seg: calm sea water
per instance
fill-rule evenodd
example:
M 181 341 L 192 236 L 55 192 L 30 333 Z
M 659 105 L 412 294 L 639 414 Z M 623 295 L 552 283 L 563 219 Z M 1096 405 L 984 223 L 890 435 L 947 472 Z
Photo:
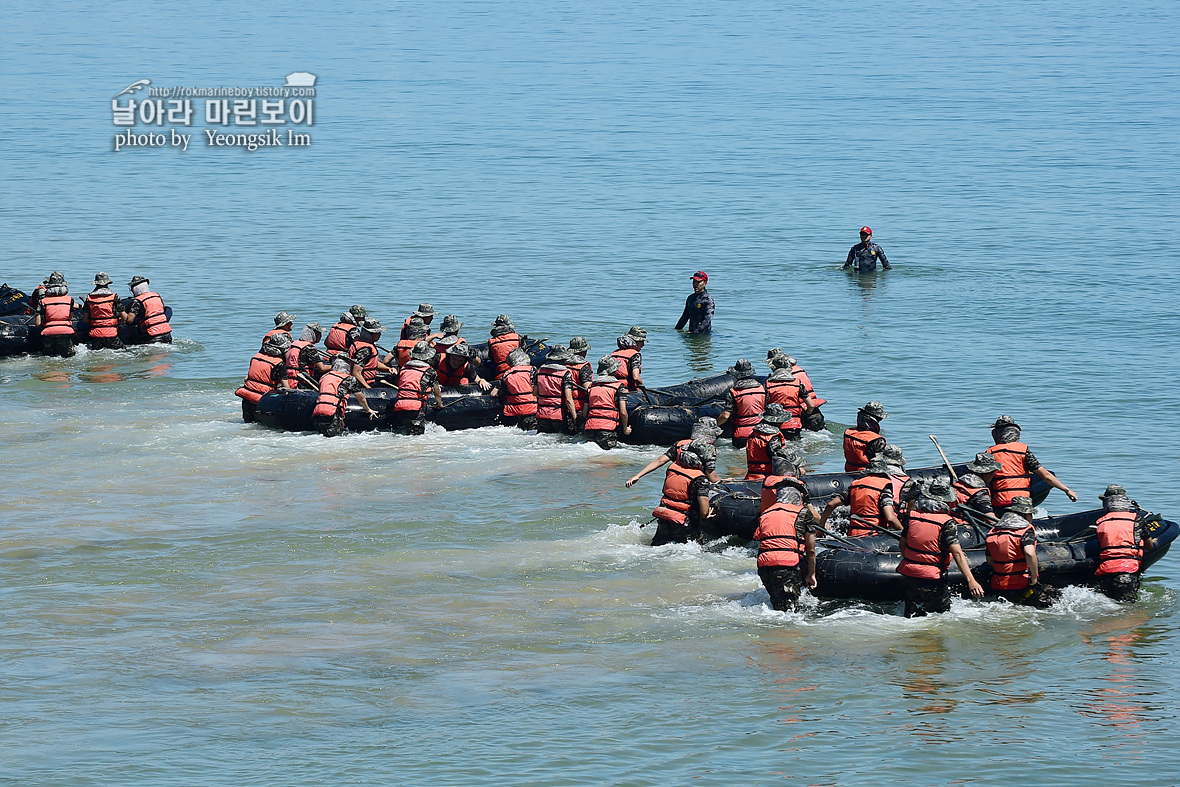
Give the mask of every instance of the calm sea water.
M 589 336 L 597 358 L 632 323 L 650 330 L 644 376 L 651 385 L 680 382 L 781 345 L 801 359 L 838 423 L 870 398 L 887 403 L 886 431 L 918 466 L 937 463 L 930 433 L 958 460 L 989 445 L 988 425 L 1001 412 L 1016 416 L 1036 454 L 1083 497 L 1076 507 L 1055 491 L 1045 505 L 1054 514 L 1091 506 L 1107 482 L 1123 483 L 1146 508 L 1178 517 L 1180 308 L 1171 277 L 1178 213 L 1175 3 L 1049 4 L 690 3 L 394 3 L 329 9 L 203 4 L 5 5 L 0 12 L 0 228 L 0 279 L 27 288 L 58 268 L 82 295 L 95 272 L 148 275 L 176 312 L 172 348 L 0 360 L 0 453 L 6 498 L 0 535 L 0 777 L 9 784 L 943 784 L 1175 784 L 1180 572 L 1174 555 L 1152 568 L 1140 603 L 1123 609 L 1082 588 L 1046 613 L 960 601 L 943 617 L 906 622 L 893 610 L 827 602 L 787 616 L 769 610 L 749 549 L 646 545 L 659 479 L 621 486 L 656 450 L 596 447 L 507 430 L 323 439 L 242 425 L 233 391 L 275 310 L 326 323 L 357 301 L 394 326 L 422 299 L 465 320 L 473 342 L 502 311 L 533 337 Z M 312 146 L 248 151 L 204 147 L 200 100 L 190 150 L 114 150 L 110 97 L 140 77 L 160 86 L 277 86 L 294 70 L 318 75 Z M 693 271 L 704 268 L 718 306 L 713 337 L 694 341 L 672 331 Z M 857 280 L 838 268 L 866 222 L 896 269 Z M 805 447 L 813 470 L 839 467 L 837 440 L 818 434 Z M 721 463 L 736 473 L 743 459 L 727 448 Z

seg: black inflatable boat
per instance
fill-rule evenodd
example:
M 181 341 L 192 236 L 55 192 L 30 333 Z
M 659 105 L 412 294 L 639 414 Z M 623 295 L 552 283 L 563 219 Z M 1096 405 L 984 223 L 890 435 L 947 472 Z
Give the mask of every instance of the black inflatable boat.
M 851 539 L 845 544 L 832 540 L 821 540 L 817 556 L 817 587 L 814 594 L 824 598 L 855 598 L 873 602 L 893 602 L 902 600 L 904 591 L 901 577 L 896 570 L 901 558 L 897 539 L 882 535 Z M 1057 586 L 1092 584 L 1100 547 L 1093 526 L 1104 512 L 1100 509 L 1033 521 L 1038 537 L 1037 557 L 1042 581 Z M 1155 539 L 1155 546 L 1143 556 L 1143 571 L 1165 555 L 1180 532 L 1180 525 L 1148 512 L 1141 512 L 1145 535 Z M 959 537 L 969 565 L 974 572 L 985 564 L 984 531 L 962 526 Z M 947 576 L 958 590 L 965 590 L 965 580 L 952 560 Z
M 761 481 L 740 480 L 724 482 L 717 487 L 718 492 L 713 501 L 718 511 L 718 516 L 706 524 L 702 535 L 708 540 L 727 537 L 735 537 L 746 540 L 752 540 L 758 523 L 761 488 Z M 809 498 L 821 511 L 827 500 L 837 493 L 846 492 L 851 484 L 860 475 L 852 473 L 824 473 L 803 476 Z M 944 466 L 906 470 L 909 477 L 922 482 L 928 482 L 937 478 L 950 482 L 950 476 Z M 1033 501 L 1038 505 L 1045 500 L 1052 488 L 1039 477 L 1033 477 L 1031 488 Z M 955 473 L 960 474 L 966 472 L 965 464 L 955 465 Z
M 41 349 L 40 328 L 34 325 L 34 315 L 23 313 L 28 308 L 28 302 L 21 292 L 12 290 L 5 285 L 0 290 L 0 306 L 9 313 L 0 317 L 0 356 L 28 353 L 39 353 Z M 140 333 L 137 326 L 119 324 L 118 329 L 119 337 L 125 345 L 136 345 L 146 343 L 146 337 Z M 74 320 L 75 342 L 80 344 L 85 342 L 87 328 L 78 314 Z M 165 306 L 165 316 L 171 321 L 173 312 L 171 307 Z M 123 309 L 128 308 L 127 303 L 132 299 L 123 298 Z M 21 313 L 12 313 L 19 310 Z
M 627 405 L 633 432 L 626 440 L 633 444 L 670 445 L 689 436 L 693 423 L 701 416 L 715 416 L 721 411 L 722 399 L 735 380 L 727 374 L 667 387 L 648 389 L 627 395 Z M 426 419 L 451 431 L 495 425 L 501 405 L 474 386 L 443 388 L 444 408 L 431 408 Z M 258 421 L 268 427 L 292 431 L 313 431 L 311 416 L 317 395 L 313 390 L 273 391 L 263 396 L 257 407 Z M 352 431 L 369 431 L 389 428 L 385 410 L 396 400 L 396 389 L 374 388 L 366 392 L 366 398 L 379 417 L 372 420 L 355 404 L 346 415 L 346 424 Z M 539 344 L 529 349 L 534 364 L 542 364 L 548 349 Z M 480 370 L 481 376 L 492 374 L 485 361 Z M 477 345 L 473 348 L 482 354 L 485 345 Z

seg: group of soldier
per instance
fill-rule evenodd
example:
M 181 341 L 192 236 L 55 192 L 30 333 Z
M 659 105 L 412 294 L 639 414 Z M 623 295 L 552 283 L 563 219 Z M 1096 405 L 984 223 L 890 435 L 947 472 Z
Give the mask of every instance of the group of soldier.
M 112 281 L 106 273 L 100 271 L 95 277 L 92 290 L 79 305 L 69 293 L 69 286 L 61 272 L 53 271 L 29 296 L 29 313 L 34 314 L 34 325 L 40 329 L 42 353 L 50 356 L 71 357 L 75 355 L 75 344 L 86 343 L 93 349 L 120 349 L 124 346 L 118 331 L 120 325 L 135 326 L 137 343 L 171 343 L 171 330 L 162 298 L 150 289 L 150 280 L 142 276 L 134 276 L 128 284 L 132 296 L 125 302 L 111 288 Z M 80 331 L 74 322 L 80 317 Z
M 703 521 L 718 514 L 712 502 L 717 477 L 715 440 L 722 434 L 721 425 L 731 412 L 741 413 L 733 444 L 746 443 L 747 480 L 761 481 L 759 523 L 753 539 L 759 542 L 757 570 L 776 610 L 794 609 L 804 586 L 816 589 L 815 541 L 817 532 L 841 540 L 887 534 L 899 539 L 902 557 L 898 570 L 905 589 L 905 616 L 911 617 L 949 610 L 952 590 L 946 574 L 952 560 L 956 563 L 973 598 L 989 593 L 1013 603 L 1045 608 L 1061 596 L 1059 588 L 1040 582 L 1031 483 L 1034 475 L 1076 502 L 1078 496 L 1038 461 L 1021 437 L 1021 428 L 1010 416 L 1001 416 L 992 426 L 993 445 L 973 458 L 961 476 L 947 463 L 951 479 L 920 483 L 905 474 L 906 461 L 900 447 L 885 440 L 880 422 L 889 415 L 880 402 L 871 401 L 859 410 L 857 424 L 844 432 L 845 472 L 858 474 L 846 491 L 833 495 L 820 512 L 808 497 L 803 481 L 803 457 L 789 442 L 799 431 L 783 428 L 816 405 L 809 385 L 799 387 L 791 410 L 771 400 L 773 373 L 765 386 L 752 377 L 752 367 L 744 359 L 734 366 L 739 376 L 722 417 L 699 419 L 689 440 L 679 442 L 625 483 L 629 488 L 645 475 L 667 463 L 662 499 L 653 513 L 657 526 L 653 546 L 699 538 Z M 1110 485 L 1101 497 L 1104 511 L 1094 526 L 1100 549 L 1095 579 L 1101 592 L 1125 603 L 1137 599 L 1143 552 L 1154 547 L 1153 539 L 1145 536 L 1138 508 L 1122 486 Z M 986 566 L 972 573 L 959 541 L 959 525 L 970 525 L 985 533 Z M 829 529 L 829 519 L 846 510 L 848 523 L 842 535 Z M 776 372 L 789 366 L 780 351 L 772 350 L 768 362 Z
M 907 617 L 950 609 L 949 564 L 955 560 L 973 598 L 989 592 L 1015 603 L 1043 607 L 1052 604 L 1061 591 L 1040 581 L 1030 482 L 1035 475 L 1076 502 L 1076 494 L 1040 463 L 1020 437 L 1020 425 L 1005 415 L 992 424 L 993 446 L 974 457 L 963 474 L 922 484 L 906 476 L 903 451 L 883 437 L 881 423 L 888 415 L 881 403 L 872 400 L 858 410 L 857 423 L 842 436 L 846 472 L 858 474 L 846 491 L 833 495 L 820 511 L 806 496 L 802 455 L 796 448 L 801 429 L 823 424 L 822 403 L 797 360 L 776 347 L 766 354 L 771 374 L 761 383 L 750 360 L 740 359 L 728 371 L 735 381 L 717 418 L 702 418 L 694 425 L 690 439 L 679 442 L 627 481 L 628 488 L 647 474 L 667 464 L 653 546 L 699 538 L 702 521 L 717 514 L 711 498 L 718 483 L 716 441 L 724 433 L 747 455 L 747 479 L 761 481 L 758 572 L 776 610 L 792 609 L 805 586 L 815 589 L 815 534 L 852 538 L 889 533 L 900 540 Z M 255 405 L 268 391 L 311 387 L 319 392 L 312 422 L 328 437 L 344 431 L 344 414 L 351 395 L 372 418 L 378 417 L 363 392 L 382 385 L 398 390 L 388 414 L 390 427 L 412 434 L 422 433 L 429 400 L 442 407 L 441 386 L 474 385 L 502 401 L 501 424 L 545 432 L 584 435 L 606 449 L 630 432 L 624 395 L 642 386 L 642 351 L 648 334 L 636 325 L 617 339 L 618 349 L 599 359 L 595 375 L 585 357 L 591 348 L 584 336 L 550 347 L 540 366 L 533 366 L 526 341 L 505 314 L 493 321 L 486 348 L 490 380 L 478 374 L 482 357 L 459 335 L 464 323 L 448 314 L 435 330 L 433 305 L 423 303 L 402 324 L 398 343 L 388 350 L 378 346 L 386 329 L 361 306 L 352 306 L 326 334 L 317 323 L 308 323 L 297 340 L 292 338 L 295 314 L 279 312 L 239 391 L 246 421 L 253 420 Z M 1110 597 L 1128 601 L 1138 596 L 1141 552 L 1154 546 L 1143 534 L 1135 506 L 1121 487 L 1111 485 L 1102 497 L 1105 512 L 1095 525 L 1101 548 L 1098 571 L 1099 587 Z M 976 575 L 968 567 L 958 536 L 960 523 L 986 527 L 987 567 Z M 848 520 L 843 536 L 828 529 L 829 520 L 846 509 Z
M 643 385 L 641 351 L 647 339 L 647 330 L 635 325 L 616 340 L 617 349 L 598 360 L 596 375 L 586 357 L 591 348 L 585 337 L 574 336 L 567 345 L 550 346 L 541 366 L 534 366 L 528 350 L 540 344 L 520 335 L 508 315 L 498 315 L 490 328 L 487 348 L 488 380 L 479 373 L 485 358 L 460 335 L 464 323 L 455 315 L 446 315 L 435 329 L 433 305 L 423 302 L 402 324 L 397 343 L 388 349 L 380 346 L 386 328 L 361 305 L 353 305 L 326 333 L 318 323 L 307 323 L 296 340 L 292 335 L 296 315 L 283 311 L 274 316 L 275 327 L 265 337 L 237 394 L 242 399 L 243 419 L 255 421 L 257 404 L 267 392 L 307 388 L 319 392 L 312 418 L 315 428 L 326 437 L 342 433 L 351 396 L 371 418 L 378 418 L 365 396 L 365 391 L 380 387 L 396 389 L 396 399 L 386 412 L 388 427 L 411 435 L 424 432 L 429 401 L 442 408 L 441 387 L 474 386 L 501 402 L 500 424 L 541 432 L 583 434 L 605 449 L 616 446 L 620 435 L 630 434 L 624 396 Z

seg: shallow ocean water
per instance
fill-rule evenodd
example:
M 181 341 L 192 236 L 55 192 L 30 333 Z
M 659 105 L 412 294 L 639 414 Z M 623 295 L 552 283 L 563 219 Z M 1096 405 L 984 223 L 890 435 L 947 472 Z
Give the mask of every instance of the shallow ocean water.
M 784 346 L 808 369 L 833 423 L 848 423 L 868 398 L 887 404 L 886 432 L 918 467 L 938 463 L 930 433 L 958 460 L 986 447 L 995 416 L 1012 413 L 1039 458 L 1082 496 L 1076 507 L 1055 491 L 1044 505 L 1053 514 L 1094 506 L 1106 483 L 1124 483 L 1143 507 L 1177 518 L 1179 308 L 1169 272 L 1177 163 L 1172 4 L 978 6 L 730 3 L 568 5 L 459 2 L 329 10 L 123 3 L 79 9 L 15 2 L 1 11 L 9 100 L 0 106 L 0 279 L 27 289 L 58 268 L 80 296 L 100 268 L 121 284 L 142 271 L 176 310 L 173 347 L 0 360 L 0 459 L 7 490 L 0 541 L 0 775 L 25 784 L 832 784 L 1175 784 L 1177 561 L 1171 554 L 1149 571 L 1140 603 L 1124 608 L 1080 587 L 1049 612 L 959 601 L 945 617 L 906 621 L 892 608 L 811 600 L 799 614 L 769 611 L 750 550 L 721 544 L 648 548 L 658 474 L 627 491 L 622 482 L 657 453 L 496 429 L 420 436 L 284 434 L 242 424 L 233 390 L 279 308 L 325 324 L 357 301 L 394 327 L 422 300 L 461 317 L 473 342 L 502 311 L 533 337 L 589 336 L 596 358 L 632 323 L 646 326 L 645 380 L 669 385 Z M 161 85 L 273 85 L 297 69 L 318 74 L 315 140 L 308 150 L 111 150 L 110 96 L 139 77 Z M 693 271 L 704 268 L 718 306 L 714 335 L 702 341 L 672 332 Z M 866 222 L 896 268 L 854 279 L 838 267 Z M 813 471 L 839 467 L 839 442 L 820 434 L 804 446 Z M 741 456 L 725 448 L 721 469 L 737 473 Z

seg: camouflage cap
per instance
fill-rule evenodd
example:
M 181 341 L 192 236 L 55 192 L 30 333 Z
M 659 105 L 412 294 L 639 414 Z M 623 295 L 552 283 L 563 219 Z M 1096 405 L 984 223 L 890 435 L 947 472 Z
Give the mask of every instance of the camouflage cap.
M 718 425 L 715 418 L 706 416 L 698 419 L 692 428 L 691 435 L 691 439 L 696 440 L 704 440 L 710 443 L 714 441 L 722 434 L 722 430 Z
M 885 411 L 883 404 L 879 401 L 873 400 L 868 402 L 862 407 L 858 409 L 858 412 L 863 413 L 879 421 L 888 417 L 889 413 Z
M 647 338 L 647 330 L 641 327 L 633 325 L 628 331 L 627 335 L 632 337 L 637 342 L 646 342 Z
M 306 324 L 300 335 L 300 340 L 316 343 L 322 338 L 323 334 L 322 327 L 316 322 Z
M 604 355 L 598 361 L 598 374 L 603 375 L 612 375 L 620 368 L 621 364 L 618 359 L 610 355 Z
M 99 272 L 95 277 L 93 285 L 103 287 L 108 286 L 113 282 L 105 272 Z
M 886 445 L 883 450 L 883 454 L 891 465 L 895 465 L 904 468 L 907 463 L 904 457 L 902 450 L 898 445 L 890 443 Z
M 990 427 L 994 429 L 1005 427 L 1013 427 L 1017 429 L 1021 429 L 1020 425 L 1010 416 L 1006 415 L 1001 415 Z
M 349 308 L 349 312 L 358 324 L 369 316 L 367 309 L 362 305 L 354 305 Z
M 412 339 L 419 339 L 424 338 L 430 333 L 424 321 L 419 316 L 412 316 L 406 327 L 407 338 Z
M 771 451 L 770 456 L 771 474 L 775 476 L 795 476 L 798 471 L 798 465 L 789 458 L 785 452 L 777 451 Z
M 1018 514 L 1031 514 L 1035 513 L 1035 507 L 1030 497 L 1024 496 L 1016 496 L 1006 510 Z
M 53 271 L 45 282 L 50 286 L 57 286 L 64 285 L 66 281 L 63 274 L 58 271 Z
M 428 361 L 434 357 L 436 351 L 425 341 L 418 341 L 411 351 L 410 356 L 412 360 Z
M 290 348 L 293 342 L 289 333 L 281 332 L 268 336 L 264 341 L 262 347 L 264 353 L 272 354 L 276 353 L 281 354 Z
M 527 352 L 519 348 L 511 350 L 506 358 L 507 362 L 510 366 L 524 366 L 531 365 L 531 360 Z
M 462 343 L 459 337 L 455 334 L 445 334 L 435 341 L 435 348 L 440 352 L 445 352 L 452 346 Z
M 1129 495 L 1126 490 L 1122 485 L 1112 484 L 1107 486 L 1107 487 L 1103 494 L 1099 496 L 1099 500 L 1103 500 L 1114 497 L 1125 497 Z
M 144 283 L 150 283 L 150 279 L 139 275 L 135 275 L 129 282 L 128 286 L 132 288 Z
M 466 342 L 458 342 L 450 346 L 446 347 L 444 351 L 446 355 L 465 358 L 470 358 L 472 355 L 472 351 Z
M 991 472 L 997 472 L 1001 467 L 1000 463 L 990 454 L 985 452 L 976 454 L 973 461 L 966 465 L 966 469 L 970 472 L 982 475 Z
M 356 319 L 351 312 L 346 311 L 341 313 L 339 320 L 339 322 L 351 324 L 356 325 Z
M 313 344 L 307 344 L 299 350 L 299 361 L 306 364 L 311 364 L 316 363 L 322 360 L 322 355 L 319 349 Z
M 716 462 L 717 454 L 715 446 L 709 441 L 702 439 L 693 439 L 685 450 L 694 453 L 700 458 L 705 466 Z
M 632 336 L 625 334 L 616 339 L 616 342 L 618 349 L 629 349 L 634 348 L 638 345 Z
M 550 347 L 546 356 L 546 361 L 556 363 L 564 364 L 571 359 L 568 349 L 565 345 L 556 344 Z
M 741 379 L 749 378 L 755 376 L 755 370 L 753 365 L 748 359 L 742 358 L 737 361 L 734 366 L 727 370 L 728 373 Z
M 766 406 L 761 418 L 762 423 L 779 426 L 791 420 L 794 416 L 780 404 L 776 403 L 772 403 Z
M 957 500 L 957 494 L 949 482 L 940 478 L 935 478 L 923 487 L 921 491 L 922 495 L 928 498 L 939 501 L 948 503 Z
M 591 349 L 591 345 L 585 337 L 581 336 L 575 336 L 570 339 L 569 346 L 570 351 L 584 355 Z
M 433 317 L 435 313 L 434 307 L 428 303 L 420 303 L 418 309 L 413 314 L 424 318 L 427 317 Z
M 505 314 L 499 314 L 494 320 L 493 325 L 513 325 L 513 323 L 509 316 Z
M 293 324 L 296 318 L 295 314 L 285 311 L 279 311 L 274 317 L 274 323 L 276 327 L 278 327 L 289 324 Z
M 464 324 L 456 315 L 446 315 L 443 320 L 440 327 L 444 334 L 457 334 Z
M 331 367 L 332 371 L 341 372 L 349 372 L 352 366 L 352 361 L 345 355 L 342 353 L 333 357 L 332 363 Z
M 360 327 L 371 334 L 380 334 L 384 332 L 384 328 L 381 322 L 377 319 L 366 319 L 361 323 Z
M 869 461 L 865 470 L 866 474 L 889 475 L 890 467 L 888 461 L 882 454 L 878 454 Z

